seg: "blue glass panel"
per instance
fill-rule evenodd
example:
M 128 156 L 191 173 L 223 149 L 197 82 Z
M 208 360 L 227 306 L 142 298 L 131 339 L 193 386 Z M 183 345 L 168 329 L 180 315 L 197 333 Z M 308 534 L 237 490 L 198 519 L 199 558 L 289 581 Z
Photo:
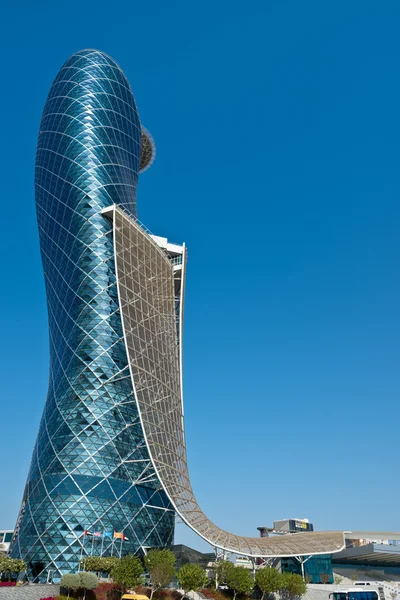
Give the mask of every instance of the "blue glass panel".
M 136 217 L 136 193 L 141 147 L 141 127 L 134 98 L 127 80 L 117 64 L 108 56 L 95 50 L 84 50 L 72 56 L 61 69 L 51 87 L 42 116 L 38 141 L 35 177 L 37 215 L 47 295 L 51 353 L 49 389 L 10 554 L 27 560 L 29 578 L 45 582 L 50 569 L 58 578 L 62 573 L 76 571 L 81 554 L 103 551 L 104 555 L 116 554 L 112 538 L 105 538 L 103 545 L 83 532 L 123 531 L 128 538 L 117 551 L 137 554 L 145 546 L 164 546 L 172 543 L 174 520 L 172 508 L 151 466 L 134 400 L 123 337 L 116 284 L 111 224 L 100 213 L 104 207 L 117 203 L 132 216 Z M 135 484 L 142 478 L 146 484 Z

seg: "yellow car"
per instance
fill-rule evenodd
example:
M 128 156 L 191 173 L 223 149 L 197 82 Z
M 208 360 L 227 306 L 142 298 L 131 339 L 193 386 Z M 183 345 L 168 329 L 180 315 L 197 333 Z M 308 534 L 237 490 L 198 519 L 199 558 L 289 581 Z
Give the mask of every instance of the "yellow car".
M 142 594 L 131 593 L 127 593 L 122 596 L 121 600 L 149 600 L 149 599 L 146 595 Z

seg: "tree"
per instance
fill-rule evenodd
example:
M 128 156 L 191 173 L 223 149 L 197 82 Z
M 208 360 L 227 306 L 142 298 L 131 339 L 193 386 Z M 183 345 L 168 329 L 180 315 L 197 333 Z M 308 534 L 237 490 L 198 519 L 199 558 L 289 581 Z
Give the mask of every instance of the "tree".
M 109 557 L 93 556 L 88 556 L 81 560 L 80 564 L 81 568 L 85 571 L 89 571 L 99 573 L 101 572 L 110 573 L 115 565 L 117 564 L 119 559 L 113 556 Z
M 1 554 L 0 557 L 0 572 L 8 574 L 8 578 L 11 579 L 11 575 L 13 574 L 17 575 L 22 572 L 26 570 L 26 562 L 20 559 L 10 558 L 9 556 Z
M 143 578 L 144 568 L 139 558 L 134 555 L 126 555 L 119 560 L 111 570 L 111 574 L 113 581 L 119 585 L 124 589 L 133 588 L 139 585 L 143 584 Z
M 254 583 L 250 571 L 246 568 L 242 566 L 234 566 L 234 568 L 229 570 L 227 574 L 226 584 L 233 590 L 234 594 L 234 600 L 235 600 L 237 594 L 247 594 L 253 589 Z
M 186 594 L 191 591 L 198 591 L 205 585 L 207 581 L 207 577 L 206 573 L 200 566 L 196 564 L 191 564 L 189 563 L 182 566 L 179 570 L 177 574 L 177 578 L 181 588 L 183 589 L 184 593 L 181 598 Z
M 281 581 L 281 574 L 275 569 L 269 566 L 261 568 L 256 571 L 255 578 L 255 582 L 257 586 L 258 586 L 262 593 L 262 600 L 264 600 L 265 594 L 271 594 L 275 593 L 280 589 Z
M 355 572 L 354 572 L 350 574 L 350 579 L 353 581 L 357 581 L 358 579 L 358 574 Z
M 306 591 L 307 587 L 305 582 L 301 576 L 293 573 L 287 572 L 283 572 L 281 575 L 281 583 L 280 588 L 281 596 L 282 600 L 292 600 L 297 599 L 304 595 Z
M 87 556 L 80 561 L 80 566 L 84 571 L 99 572 L 101 569 L 101 557 L 99 556 Z
M 226 581 L 229 570 L 234 568 L 234 564 L 227 560 L 219 560 L 214 563 L 215 579 L 215 586 L 217 590 L 219 584 L 226 583 Z
M 320 573 L 320 578 L 322 583 L 324 584 L 328 584 L 330 581 L 330 577 L 329 573 Z
M 86 591 L 96 589 L 98 585 L 98 578 L 96 574 L 91 572 L 85 572 L 85 571 L 79 573 L 80 583 L 80 588 L 84 589 L 84 599 L 86 596 Z
M 69 573 L 71 574 L 66 574 L 62 575 L 60 583 L 61 588 L 66 588 L 68 591 L 68 598 L 72 589 L 74 591 L 80 588 L 81 586 L 80 574 L 75 574 Z
M 335 574 L 337 575 L 334 575 L 334 583 L 338 585 L 342 583 L 343 579 L 343 577 L 339 575 Z
M 152 587 L 151 591 L 150 600 L 152 600 L 155 591 L 169 584 L 172 580 L 175 574 L 175 564 L 176 558 L 172 551 L 165 549 L 151 549 L 144 558 L 145 566 L 149 573 Z

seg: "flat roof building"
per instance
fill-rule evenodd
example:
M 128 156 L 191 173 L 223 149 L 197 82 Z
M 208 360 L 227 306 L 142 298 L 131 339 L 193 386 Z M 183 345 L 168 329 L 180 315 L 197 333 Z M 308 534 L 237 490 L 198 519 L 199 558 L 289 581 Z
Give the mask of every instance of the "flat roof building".
M 279 520 L 273 522 L 273 529 L 275 532 L 290 533 L 305 532 L 309 532 L 314 530 L 313 526 L 306 517 L 302 519 L 296 518 L 289 518 L 287 519 Z

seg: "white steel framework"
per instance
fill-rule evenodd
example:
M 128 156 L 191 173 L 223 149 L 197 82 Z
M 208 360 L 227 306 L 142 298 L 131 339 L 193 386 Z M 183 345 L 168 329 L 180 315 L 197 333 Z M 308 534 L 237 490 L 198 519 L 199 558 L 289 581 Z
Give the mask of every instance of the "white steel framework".
M 162 243 L 159 238 L 150 235 L 118 206 L 114 205 L 102 211 L 103 215 L 113 221 L 115 262 L 120 306 L 126 347 L 135 397 L 146 442 L 155 471 L 177 513 L 187 525 L 211 545 L 224 551 L 255 557 L 309 556 L 337 552 L 344 548 L 344 533 L 340 531 L 303 533 L 265 538 L 242 537 L 227 532 L 212 523 L 201 510 L 193 493 L 188 472 L 184 431 L 182 388 L 182 351 L 183 291 L 185 275 L 186 254 L 184 246 L 180 247 L 181 257 L 168 253 L 168 245 Z

